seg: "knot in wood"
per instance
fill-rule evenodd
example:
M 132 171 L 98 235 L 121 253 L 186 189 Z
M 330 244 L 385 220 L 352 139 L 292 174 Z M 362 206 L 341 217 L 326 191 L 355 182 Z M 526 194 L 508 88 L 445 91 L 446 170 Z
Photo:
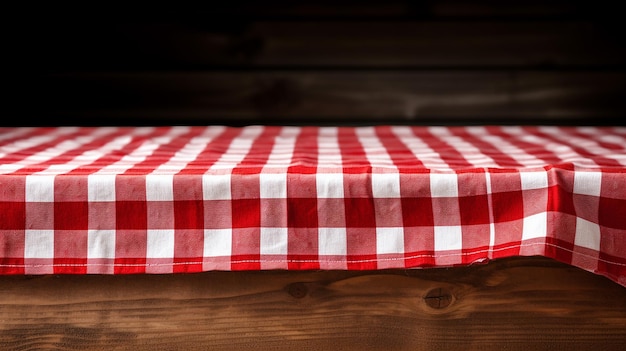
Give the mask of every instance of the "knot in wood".
M 442 309 L 447 307 L 451 304 L 452 300 L 452 294 L 448 289 L 444 288 L 436 288 L 429 291 L 424 298 L 426 304 L 430 307 L 436 309 Z
M 308 290 L 306 285 L 304 283 L 296 282 L 298 283 L 293 283 L 287 286 L 287 292 L 293 297 L 298 299 L 303 298 L 307 295 Z

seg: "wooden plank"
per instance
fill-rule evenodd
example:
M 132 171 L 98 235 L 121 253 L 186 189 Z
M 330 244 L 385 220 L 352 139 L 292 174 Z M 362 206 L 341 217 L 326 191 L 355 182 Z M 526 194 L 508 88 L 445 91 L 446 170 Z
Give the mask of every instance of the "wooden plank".
M 149 7 L 131 3 L 120 6 L 113 5 L 105 7 L 87 3 L 75 4 L 40 4 L 32 14 L 43 17 L 51 14 L 60 15 L 64 18 L 76 18 L 75 14 L 80 13 L 79 19 L 90 19 L 103 17 L 128 19 L 145 18 L 156 19 L 175 16 L 188 19 L 203 18 L 212 18 L 216 16 L 242 16 L 246 18 L 304 19 L 337 18 L 347 19 L 378 18 L 398 19 L 407 18 L 452 18 L 456 19 L 469 18 L 505 18 L 509 19 L 526 18 L 576 18 L 587 15 L 591 12 L 608 12 L 617 5 L 610 1 L 597 1 L 598 6 L 592 8 L 586 2 L 566 0 L 509 0 L 505 2 L 489 0 L 477 0 L 469 2 L 462 0 L 422 0 L 418 2 L 409 0 L 344 0 L 340 2 L 329 0 L 303 0 L 295 2 L 288 0 L 269 0 L 261 2 L 250 0 L 232 0 L 227 2 L 214 2 L 193 6 L 175 3 L 167 4 L 155 4 Z
M 257 67 L 293 65 L 302 67 L 306 65 L 367 67 L 420 66 L 550 66 L 624 65 L 626 58 L 625 41 L 617 29 L 624 27 L 614 4 L 600 2 L 594 8 L 582 3 L 562 0 L 542 1 L 484 1 L 436 0 L 415 2 L 395 1 L 304 2 L 282 1 L 259 2 L 247 1 L 222 2 L 194 8 L 171 4 L 164 6 L 134 6 L 95 8 L 91 5 L 42 5 L 37 10 L 27 9 L 13 13 L 11 38 L 22 35 L 15 47 L 6 51 L 21 55 L 31 69 L 166 69 L 170 70 L 196 68 L 206 69 L 216 65 L 233 67 L 250 66 Z
M 612 65 L 625 63 L 626 49 L 601 36 L 590 22 L 528 22 L 512 21 L 466 22 L 462 21 L 442 22 L 409 22 L 285 22 L 253 23 L 247 36 L 258 41 L 259 51 L 257 55 L 249 55 L 252 62 L 259 65 L 290 65 L 391 67 L 398 66 L 427 67 L 484 66 L 537 66 Z
M 602 30 L 602 26 L 589 21 L 286 21 L 248 21 L 236 18 L 231 21 L 218 20 L 196 25 L 187 22 L 170 19 L 153 22 L 107 23 L 62 23 L 38 33 L 29 44 L 30 55 L 38 58 L 40 68 L 58 70 L 162 70 L 207 69 L 218 67 L 329 67 L 374 68 L 509 67 L 554 68 L 623 66 L 626 62 L 626 44 Z
M 283 71 L 261 72 L 216 71 L 212 72 L 173 72 L 84 73 L 55 75 L 41 82 L 34 82 L 28 98 L 37 102 L 25 106 L 24 115 L 50 116 L 49 124 L 68 122 L 82 124 L 185 123 L 204 124 L 217 122 L 231 124 L 240 122 L 297 124 L 308 123 L 336 123 L 340 124 L 382 122 L 419 123 L 476 122 L 498 123 L 575 122 L 598 123 L 604 117 L 621 117 L 626 111 L 624 93 L 626 72 L 456 71 L 369 71 L 365 72 L 341 71 Z
M 0 276 L 0 348 L 7 351 L 44 349 L 67 350 L 295 350 L 617 350 L 626 348 L 626 289 L 602 277 L 545 258 L 533 257 L 504 259 L 468 267 L 415 270 L 394 270 L 359 272 L 337 271 L 288 272 L 284 271 L 247 272 L 210 272 L 198 274 L 109 276 L 80 275 L 76 276 Z

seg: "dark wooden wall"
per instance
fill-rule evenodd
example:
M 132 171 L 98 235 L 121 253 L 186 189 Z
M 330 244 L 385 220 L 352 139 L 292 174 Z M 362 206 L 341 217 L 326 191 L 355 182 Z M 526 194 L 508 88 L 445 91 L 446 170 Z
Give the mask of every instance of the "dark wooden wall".
M 12 107 L 2 120 L 3 125 L 43 124 L 118 125 L 175 124 L 475 124 L 623 124 L 626 107 L 626 39 L 619 31 L 624 27 L 617 2 L 548 0 L 474 1 L 451 0 L 391 1 L 207 1 L 201 7 L 176 4 L 125 5 L 29 4 L 4 12 L 10 27 L 5 32 L 5 86 L 10 87 L 6 104 Z

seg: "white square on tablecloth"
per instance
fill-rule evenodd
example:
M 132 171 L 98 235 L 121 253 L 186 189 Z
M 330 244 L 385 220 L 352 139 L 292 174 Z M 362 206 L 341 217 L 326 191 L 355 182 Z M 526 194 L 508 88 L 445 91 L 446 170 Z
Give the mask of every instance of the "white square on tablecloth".
M 600 196 L 601 188 L 602 172 L 574 172 L 574 178 L 573 193 L 583 195 Z
M 400 189 L 400 175 L 397 173 L 372 173 L 372 186 L 373 196 L 376 198 L 401 198 Z
M 523 218 L 522 239 L 523 240 L 538 238 L 545 238 L 547 235 L 547 214 L 544 212 L 529 216 Z
M 544 189 L 548 187 L 548 177 L 546 171 L 541 171 L 539 172 L 520 172 L 521 188 L 523 190 L 540 189 Z
M 376 228 L 376 248 L 377 254 L 385 254 L 404 253 L 404 231 L 402 227 L 388 227 L 384 228 Z
M 25 245 L 24 258 L 54 258 L 54 230 L 25 230 Z
M 168 229 L 148 229 L 147 232 L 147 258 L 174 258 L 174 240 L 175 242 L 174 230 Z
M 274 227 L 272 228 L 261 228 L 260 233 L 260 254 L 265 255 L 287 255 L 288 251 L 288 228 Z
M 173 190 L 173 175 L 146 175 L 146 201 L 174 201 Z
M 112 202 L 116 200 L 116 190 L 115 186 L 116 182 L 116 175 L 105 175 L 93 174 L 88 176 L 88 201 L 93 202 Z
M 202 176 L 203 196 L 204 200 L 230 200 L 232 192 L 231 191 L 231 174 L 223 174 L 215 175 L 211 174 L 207 174 Z
M 431 197 L 458 197 L 458 178 L 457 174 L 437 173 L 430 173 L 430 181 Z
M 344 198 L 343 173 L 320 173 L 316 175 L 316 184 L 317 194 L 318 198 Z
M 115 230 L 88 230 L 88 258 L 102 258 L 115 259 L 115 243 L 116 235 Z
M 434 247 L 436 251 L 459 250 L 463 249 L 462 242 L 462 230 L 461 226 L 434 226 Z
M 31 175 L 26 177 L 25 186 L 25 198 L 26 202 L 54 202 L 54 184 L 55 176 L 45 176 Z
M 598 224 L 591 222 L 581 218 L 577 217 L 576 220 L 575 245 L 587 248 L 598 251 L 600 250 L 600 228 Z
M 204 242 L 203 257 L 227 257 L 232 255 L 232 235 L 233 237 L 232 229 L 228 228 L 229 229 L 204 229 Z
M 259 177 L 260 187 L 260 198 L 275 199 L 283 199 L 287 197 L 287 173 L 261 173 Z
M 318 228 L 318 247 L 319 255 L 330 255 L 345 256 L 347 253 L 347 232 L 346 228 Z

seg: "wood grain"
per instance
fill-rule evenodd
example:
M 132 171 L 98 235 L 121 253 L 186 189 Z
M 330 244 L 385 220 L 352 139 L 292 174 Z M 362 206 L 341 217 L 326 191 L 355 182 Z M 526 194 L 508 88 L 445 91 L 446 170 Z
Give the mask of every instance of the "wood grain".
M 383 21 L 314 21 L 248 21 L 235 18 L 230 22 L 210 21 L 196 25 L 174 20 L 141 23 L 101 23 L 61 24 L 37 35 L 32 41 L 31 55 L 47 58 L 42 67 L 57 70 L 172 70 L 189 69 L 200 70 L 237 67 L 274 68 L 279 67 L 386 68 L 497 67 L 516 68 L 561 68 L 623 66 L 626 62 L 626 46 L 621 42 L 611 38 L 603 27 L 588 20 L 554 21 Z
M 3 126 L 84 124 L 97 125 L 204 124 L 533 124 L 624 124 L 626 81 L 626 40 L 621 13 L 614 3 L 600 1 L 591 6 L 582 2 L 559 0 L 463 1 L 459 0 L 391 1 L 269 1 L 232 1 L 192 7 L 185 5 L 104 7 L 49 4 L 19 6 L 7 16 L 7 39 L 3 44 L 8 61 L 3 81 L 6 117 L 0 121 Z
M 626 348 L 626 289 L 604 278 L 545 258 L 530 257 L 504 259 L 485 264 L 466 267 L 400 271 L 396 270 L 367 272 L 327 271 L 295 272 L 275 271 L 253 272 L 210 272 L 198 274 L 116 276 L 0 276 L 0 349 L 7 350 L 242 350 L 615 350 Z
M 551 0 L 471 1 L 448 0 L 408 1 L 275 1 L 233 1 L 195 6 L 169 4 L 165 6 L 134 6 L 130 4 L 95 8 L 91 5 L 42 4 L 36 9 L 28 8 L 11 13 L 11 38 L 21 35 L 16 48 L 9 47 L 11 53 L 28 62 L 23 68 L 34 70 L 174 70 L 189 69 L 204 70 L 219 67 L 366 67 L 529 67 L 591 67 L 626 64 L 626 44 L 618 28 L 625 29 L 616 4 L 600 1 L 593 6 L 577 1 Z
M 165 18 L 181 18 L 195 20 L 229 17 L 273 19 L 374 19 L 473 19 L 477 18 L 486 19 L 564 19 L 598 16 L 619 18 L 621 14 L 610 12 L 620 6 L 612 1 L 600 0 L 596 2 L 597 6 L 590 6 L 587 2 L 574 0 L 509 0 L 505 2 L 490 0 L 422 0 L 418 2 L 407 0 L 344 0 L 340 2 L 329 0 L 303 0 L 295 2 L 290 0 L 267 0 L 261 3 L 253 0 L 233 0 L 226 2 L 214 2 L 189 5 L 184 3 L 156 4 L 149 7 L 138 4 L 111 4 L 107 7 L 89 3 L 73 4 L 60 3 L 56 4 L 42 3 L 35 7 L 16 4 L 10 8 L 30 9 L 29 15 L 35 16 L 40 19 L 55 15 L 75 21 L 91 21 L 95 19 L 123 19 L 127 20 L 148 19 L 153 21 Z M 56 19 L 50 18 L 51 23 Z
M 40 115 L 52 118 L 49 123 L 60 123 L 64 120 L 77 124 L 97 123 L 110 125 L 136 123 L 200 124 L 273 123 L 291 124 L 324 123 L 382 123 L 433 124 L 456 122 L 463 123 L 537 123 L 556 122 L 601 123 L 603 117 L 622 117 L 626 111 L 625 89 L 626 72 L 619 72 L 465 71 L 383 71 L 354 72 L 348 71 L 306 71 L 232 72 L 98 72 L 56 75 L 36 85 L 37 104 L 27 105 Z

